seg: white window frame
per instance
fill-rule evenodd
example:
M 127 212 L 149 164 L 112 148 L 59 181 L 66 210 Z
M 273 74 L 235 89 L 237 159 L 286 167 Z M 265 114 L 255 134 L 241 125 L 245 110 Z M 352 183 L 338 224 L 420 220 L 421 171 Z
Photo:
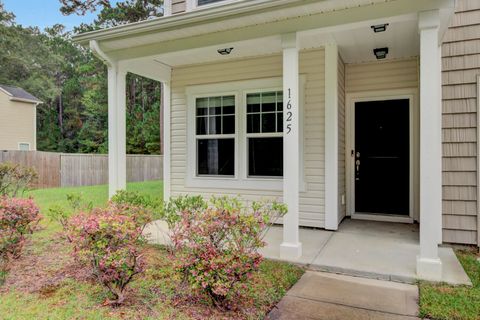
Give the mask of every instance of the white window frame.
M 194 173 L 196 177 L 205 177 L 217 179 L 220 178 L 232 178 L 236 177 L 237 173 L 237 165 L 238 151 L 236 146 L 238 138 L 238 132 L 237 128 L 238 124 L 237 118 L 238 110 L 238 96 L 236 92 L 217 94 L 205 94 L 195 95 L 194 102 L 195 122 L 194 126 L 195 130 L 194 134 L 195 136 L 195 173 Z M 202 135 L 198 135 L 196 129 L 196 122 L 197 118 L 196 111 L 197 111 L 196 100 L 199 98 L 207 98 L 224 97 L 227 96 L 234 96 L 235 104 L 235 132 L 232 134 L 208 134 Z M 235 162 L 234 171 L 234 175 L 212 175 L 204 174 L 200 175 L 198 172 L 198 161 L 197 156 L 198 140 L 208 140 L 210 139 L 234 139 L 234 156 Z M 209 118 L 209 116 L 206 117 Z
M 283 91 L 283 80 L 280 76 L 275 78 L 269 78 L 243 81 L 225 82 L 213 84 L 190 86 L 186 87 L 187 103 L 187 150 L 185 186 L 197 188 L 232 189 L 246 189 L 279 191 L 283 190 L 283 177 L 248 177 L 248 164 L 246 122 L 246 97 L 247 93 L 278 91 Z M 235 172 L 234 176 L 207 176 L 203 175 L 199 176 L 196 174 L 197 162 L 196 131 L 196 99 L 204 97 L 227 96 L 235 94 Z M 303 130 L 303 99 L 305 80 L 305 76 L 301 76 L 300 85 L 301 89 L 300 110 L 301 114 L 300 125 L 301 129 L 300 158 L 300 170 L 301 174 L 300 181 L 300 190 L 305 192 L 303 152 L 304 145 Z
M 246 111 L 247 103 L 247 95 L 250 94 L 262 93 L 283 91 L 283 87 L 282 86 L 278 87 L 256 89 L 252 89 L 243 91 L 243 96 L 244 102 L 242 107 L 245 109 L 243 114 L 244 116 L 243 122 L 244 126 L 242 132 L 244 133 L 243 146 L 244 144 L 243 154 L 245 159 L 244 163 L 243 178 L 249 180 L 253 179 L 257 179 L 275 181 L 283 181 L 283 176 L 249 176 L 248 172 L 249 170 L 249 155 L 248 138 L 259 138 L 280 137 L 284 137 L 283 130 L 283 126 L 281 132 L 263 133 L 247 133 L 247 109 Z M 261 109 L 259 113 L 261 115 Z
M 21 151 L 29 151 L 33 150 L 31 148 L 31 144 L 28 142 L 19 142 L 18 145 L 18 150 Z M 28 145 L 28 150 L 23 150 L 21 149 L 21 145 Z

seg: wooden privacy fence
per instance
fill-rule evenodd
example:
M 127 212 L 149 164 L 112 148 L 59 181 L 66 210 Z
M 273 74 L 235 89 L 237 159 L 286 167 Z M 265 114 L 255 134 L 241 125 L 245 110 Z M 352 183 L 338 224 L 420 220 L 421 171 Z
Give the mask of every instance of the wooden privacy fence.
M 40 188 L 63 187 L 83 186 L 104 184 L 108 183 L 108 155 L 84 154 L 72 154 L 56 153 L 37 151 L 0 151 L 0 162 L 11 162 L 23 165 L 34 167 L 38 173 L 39 178 L 35 187 Z M 134 182 L 153 180 L 161 180 L 163 177 L 163 156 L 159 155 L 127 155 L 127 181 Z

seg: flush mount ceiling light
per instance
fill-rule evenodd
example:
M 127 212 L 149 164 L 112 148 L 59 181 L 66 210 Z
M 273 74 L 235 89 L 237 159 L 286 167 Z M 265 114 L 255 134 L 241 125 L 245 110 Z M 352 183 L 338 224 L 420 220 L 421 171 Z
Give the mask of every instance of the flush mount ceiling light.
M 217 52 L 222 55 L 229 55 L 232 51 L 235 48 L 231 47 L 229 48 L 218 49 Z
M 382 24 L 376 25 L 371 26 L 371 27 L 375 33 L 383 32 L 386 31 L 388 25 L 389 25 L 387 22 L 386 24 Z
M 386 48 L 377 48 L 373 50 L 374 54 L 375 55 L 377 59 L 385 59 L 389 51 L 388 47 L 384 47 Z

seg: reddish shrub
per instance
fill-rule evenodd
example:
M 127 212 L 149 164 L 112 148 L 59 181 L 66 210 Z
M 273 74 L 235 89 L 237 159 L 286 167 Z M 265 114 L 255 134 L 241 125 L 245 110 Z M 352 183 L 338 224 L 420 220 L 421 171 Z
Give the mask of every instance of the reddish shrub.
M 171 231 L 172 242 L 178 257 L 178 270 L 184 274 L 185 278 L 193 288 L 202 290 L 209 295 L 216 306 L 225 307 L 237 291 L 237 285 L 247 280 L 254 271 L 258 270 L 262 257 L 257 250 L 265 245 L 262 239 L 266 231 L 276 218 L 286 213 L 286 206 L 277 204 L 253 204 L 252 208 L 245 208 L 241 206 L 239 200 L 223 198 L 213 200 L 210 206 L 206 209 L 199 207 L 195 209 L 185 209 L 179 214 L 180 218 Z
M 5 265 L 10 259 L 14 259 L 19 257 L 26 239 L 26 235 L 32 233 L 39 220 L 41 219 L 38 208 L 32 199 L 21 199 L 17 198 L 1 197 L 0 200 L 0 265 Z
M 125 289 L 135 275 L 144 271 L 145 264 L 139 250 L 139 246 L 143 241 L 141 229 L 133 217 L 125 212 L 121 206 L 111 206 L 105 209 L 94 209 L 89 213 L 79 213 L 71 218 L 69 224 L 69 237 L 74 247 L 74 255 L 80 261 L 84 262 L 92 268 L 92 272 L 96 279 L 109 290 L 115 299 L 107 302 L 110 304 L 115 305 L 123 304 L 125 297 Z

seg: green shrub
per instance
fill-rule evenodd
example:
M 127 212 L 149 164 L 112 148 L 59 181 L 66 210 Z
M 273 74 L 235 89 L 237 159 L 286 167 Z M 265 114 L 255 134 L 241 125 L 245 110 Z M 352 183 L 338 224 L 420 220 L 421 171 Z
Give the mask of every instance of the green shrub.
M 28 188 L 30 188 L 38 177 L 37 173 L 33 167 L 28 167 L 17 164 L 15 164 L 8 162 L 0 163 L 0 196 L 5 196 L 16 197 L 23 194 Z
M 145 267 L 145 262 L 140 253 L 140 246 L 143 242 L 142 231 L 138 226 L 131 214 L 124 211 L 122 206 L 110 206 L 104 209 L 94 209 L 90 212 L 76 214 L 69 220 L 69 237 L 73 245 L 75 258 L 79 261 L 90 267 L 93 275 L 101 284 L 107 288 L 114 298 L 107 302 L 112 305 L 121 305 L 125 299 L 125 289 L 132 280 L 134 276 L 144 271 Z
M 287 211 L 286 206 L 282 204 L 265 202 L 261 203 L 255 202 L 249 207 L 244 207 L 239 199 L 223 197 L 221 198 L 212 198 L 208 207 L 202 199 L 184 198 L 172 204 L 170 208 L 178 208 L 175 216 L 177 220 L 172 224 L 171 237 L 177 259 L 177 270 L 183 274 L 187 282 L 195 289 L 201 290 L 208 295 L 217 307 L 229 307 L 238 293 L 239 285 L 243 283 L 257 270 L 263 258 L 257 251 L 264 246 L 263 237 L 272 224 Z
M 32 233 L 41 218 L 38 207 L 37 207 L 32 199 L 11 198 L 5 196 L 0 198 L 0 272 L 5 271 L 9 261 L 18 258 L 21 254 L 22 249 L 26 240 L 26 235 Z

